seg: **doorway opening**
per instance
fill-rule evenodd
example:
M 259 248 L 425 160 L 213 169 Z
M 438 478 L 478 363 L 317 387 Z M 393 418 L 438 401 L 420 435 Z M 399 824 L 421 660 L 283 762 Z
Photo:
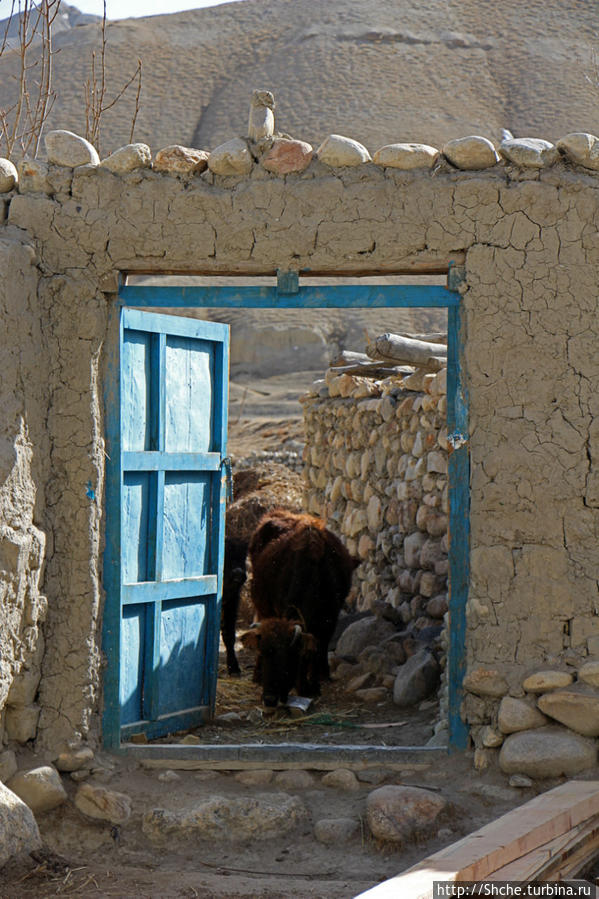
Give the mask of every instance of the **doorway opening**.
M 447 401 L 447 432 L 452 451 L 449 456 L 450 573 L 451 591 L 445 683 L 448 721 L 447 745 L 428 745 L 430 751 L 463 748 L 466 735 L 459 714 L 463 654 L 465 593 L 467 588 L 468 524 L 467 407 L 461 379 L 460 296 L 437 278 L 419 278 L 301 279 L 295 286 L 280 279 L 129 278 L 120 293 L 119 306 L 225 323 L 231 326 L 231 371 L 229 405 L 229 453 L 240 490 L 232 503 L 239 507 L 256 477 L 258 488 L 279 465 L 281 477 L 263 485 L 266 490 L 290 492 L 290 483 L 298 485 L 293 502 L 300 503 L 305 450 L 299 394 L 310 394 L 314 380 L 321 380 L 330 358 L 343 350 L 360 350 L 359 339 L 389 330 L 422 336 L 447 332 L 448 348 Z M 312 751 L 320 758 L 329 751 L 338 757 L 367 752 L 387 758 L 424 748 L 438 714 L 436 702 L 407 716 L 402 708 L 381 702 L 378 716 L 357 708 L 361 703 L 345 691 L 346 683 L 339 677 L 323 687 L 323 694 L 305 718 L 265 721 L 258 716 L 259 691 L 250 679 L 251 657 L 241 649 L 243 677 L 237 681 L 228 677 L 222 656 L 215 696 L 218 725 L 206 723 L 190 735 L 202 742 L 181 744 L 182 732 L 159 738 L 161 742 L 131 747 L 118 725 L 105 717 L 105 742 L 140 755 L 182 750 L 187 756 L 249 757 L 280 750 L 303 759 Z M 143 721 L 133 723 L 125 736 L 144 732 Z M 252 496 L 246 507 L 258 504 L 260 497 Z M 347 614 L 359 612 L 354 601 Z M 414 734 L 407 742 L 401 731 Z M 367 729 L 363 724 L 383 725 Z

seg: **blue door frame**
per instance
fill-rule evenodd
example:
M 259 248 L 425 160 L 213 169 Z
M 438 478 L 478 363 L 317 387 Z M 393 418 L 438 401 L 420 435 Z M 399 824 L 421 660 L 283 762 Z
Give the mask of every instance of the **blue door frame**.
M 460 293 L 442 286 L 372 285 L 343 285 L 309 286 L 279 277 L 279 284 L 288 288 L 258 286 L 242 287 L 194 286 L 186 287 L 133 285 L 121 287 L 114 315 L 118 321 L 122 307 L 154 309 L 167 308 L 266 308 L 270 309 L 333 308 L 447 308 L 448 315 L 447 426 L 451 449 L 449 457 L 450 536 L 449 557 L 450 583 L 449 616 L 448 687 L 449 751 L 463 750 L 467 747 L 468 729 L 460 715 L 463 694 L 462 683 L 465 672 L 466 603 L 468 594 L 470 541 L 469 491 L 470 465 L 467 389 L 464 380 L 464 337 Z M 113 350 L 108 359 L 105 393 L 108 447 L 118 445 L 120 424 L 118 418 L 115 391 L 118 380 L 118 341 L 112 340 Z M 115 748 L 114 709 L 110 709 L 110 698 L 118 697 L 118 673 L 109 661 L 104 678 L 105 703 L 104 743 Z M 114 625 L 114 575 L 109 557 L 105 557 L 104 581 L 106 590 L 105 631 Z M 120 503 L 120 477 L 115 479 L 115 464 L 109 461 L 107 468 L 107 515 L 116 514 Z

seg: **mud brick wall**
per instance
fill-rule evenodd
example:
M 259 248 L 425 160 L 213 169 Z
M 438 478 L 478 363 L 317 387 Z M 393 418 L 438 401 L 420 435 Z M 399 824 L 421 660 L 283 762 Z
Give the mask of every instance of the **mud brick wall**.
M 2 170 L 0 221 L 0 317 L 4 331 L 0 384 L 1 634 L 0 700 L 4 738 L 9 740 L 11 709 L 27 708 L 32 722 L 39 706 L 38 746 L 49 750 L 71 739 L 99 740 L 101 697 L 102 554 L 104 535 L 104 374 L 116 337 L 112 316 L 120 273 L 171 271 L 253 275 L 291 269 L 318 275 L 441 272 L 453 262 L 466 267 L 461 289 L 464 317 L 465 379 L 470 401 L 471 499 L 471 566 L 466 643 L 468 670 L 494 670 L 515 694 L 532 667 L 583 660 L 596 651 L 599 632 L 599 380 L 597 290 L 599 279 L 599 183 L 593 137 L 569 137 L 557 149 L 543 142 L 509 142 L 499 151 L 480 142 L 415 153 L 411 147 L 370 154 L 364 148 L 336 154 L 339 142 L 328 140 L 316 154 L 295 145 L 272 157 L 275 142 L 240 142 L 209 154 L 208 167 L 170 168 L 135 148 L 110 160 L 57 157 L 20 165 L 17 181 Z M 32 671 L 27 688 L 7 699 L 14 680 Z

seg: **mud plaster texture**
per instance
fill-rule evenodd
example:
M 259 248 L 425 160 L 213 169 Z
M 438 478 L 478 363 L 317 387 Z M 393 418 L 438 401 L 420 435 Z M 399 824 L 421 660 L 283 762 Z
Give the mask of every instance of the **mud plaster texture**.
M 466 379 L 470 400 L 471 457 L 471 578 L 467 625 L 467 664 L 498 667 L 515 688 L 525 670 L 572 647 L 586 654 L 588 638 L 599 633 L 599 380 L 597 302 L 599 271 L 599 182 L 596 177 L 561 163 L 537 172 L 501 165 L 482 173 L 460 172 L 443 165 L 433 173 L 408 173 L 367 164 L 335 170 L 315 160 L 303 174 L 277 178 L 256 165 L 246 177 L 176 176 L 142 170 L 118 177 L 103 168 L 50 166 L 41 191 L 5 194 L 6 220 L 0 227 L 0 314 L 5 335 L 0 386 L 2 572 L 0 706 L 12 681 L 36 649 L 36 633 L 46 605 L 38 591 L 43 554 L 46 570 L 40 587 L 48 599 L 41 681 L 35 702 L 42 709 L 37 729 L 38 747 L 50 749 L 79 735 L 95 744 L 100 734 L 104 439 L 103 380 L 107 354 L 117 334 L 109 314 L 115 304 L 118 271 L 162 271 L 263 274 L 279 268 L 341 273 L 440 270 L 451 260 L 466 261 L 464 285 Z

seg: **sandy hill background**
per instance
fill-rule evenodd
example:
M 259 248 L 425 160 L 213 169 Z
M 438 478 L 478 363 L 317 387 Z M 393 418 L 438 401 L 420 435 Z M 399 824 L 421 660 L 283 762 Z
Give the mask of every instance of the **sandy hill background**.
M 155 150 L 174 142 L 208 149 L 246 130 L 249 91 L 255 87 L 273 89 L 277 99 L 277 129 L 317 144 L 330 132 L 342 133 L 364 142 L 372 151 L 387 142 L 413 140 L 436 144 L 475 132 L 498 140 L 502 127 L 519 135 L 554 139 L 573 130 L 599 131 L 599 92 L 591 87 L 586 76 L 593 76 L 592 51 L 599 42 L 599 4 L 594 0 L 319 0 L 248 0 L 211 8 L 111 23 L 107 28 L 109 94 L 134 72 L 138 56 L 143 62 L 142 106 L 135 135 Z M 58 96 L 48 124 L 82 133 L 85 127 L 83 86 L 88 76 L 92 50 L 98 47 L 100 27 L 66 8 L 56 37 L 55 80 Z M 128 141 L 133 101 L 132 94 L 104 116 L 101 151 L 104 155 Z M 7 105 L 14 87 L 15 60 L 7 53 L 0 61 L 0 107 Z
M 143 88 L 134 139 L 147 142 L 154 152 L 173 142 L 209 150 L 234 136 L 245 134 L 250 92 L 255 88 L 271 89 L 276 95 L 276 128 L 317 145 L 332 131 L 358 139 L 372 151 L 391 141 L 422 141 L 438 147 L 451 138 L 477 133 L 499 141 L 504 127 L 518 136 L 536 136 L 553 140 L 576 129 L 599 133 L 599 74 L 593 58 L 599 47 L 599 3 L 595 0 L 295 0 L 248 0 L 206 9 L 110 23 L 107 29 L 107 95 L 110 100 L 136 69 L 138 56 L 143 62 Z M 299 436 L 300 413 L 296 394 L 326 367 L 328 354 L 342 346 L 363 350 L 366 333 L 396 330 L 415 333 L 443 329 L 445 314 L 424 311 L 243 313 L 214 310 L 206 315 L 232 324 L 232 421 L 264 419 L 263 431 L 276 416 L 294 420 L 293 434 Z M 58 95 L 47 126 L 85 133 L 84 83 L 89 78 L 92 52 L 99 49 L 100 23 L 63 3 L 55 32 L 54 83 Z M 103 116 L 100 149 L 103 157 L 129 141 L 135 94 L 131 91 Z M 17 54 L 7 51 L 0 59 L 0 108 L 8 106 L 14 97 Z M 271 443 L 277 447 L 285 436 L 274 430 Z

